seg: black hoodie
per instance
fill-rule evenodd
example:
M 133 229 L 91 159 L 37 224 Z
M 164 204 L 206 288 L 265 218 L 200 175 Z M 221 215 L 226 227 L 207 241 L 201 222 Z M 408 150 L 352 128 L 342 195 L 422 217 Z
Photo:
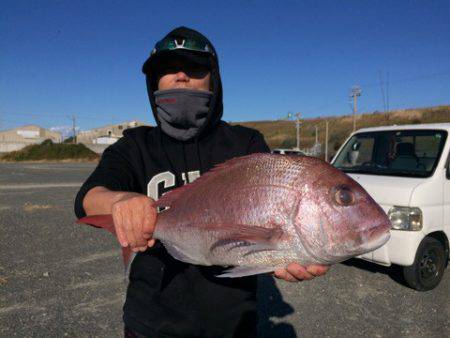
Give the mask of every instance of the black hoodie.
M 137 254 L 130 267 L 129 282 L 124 310 L 124 321 L 126 326 L 143 335 L 153 337 L 250 337 L 255 335 L 257 318 L 256 307 L 256 276 L 229 279 L 214 277 L 223 269 L 219 267 L 208 267 L 191 265 L 176 260 L 169 255 L 161 243 L 157 242 L 153 247 L 142 253 Z M 95 186 L 102 186 L 115 191 L 131 191 L 145 194 L 156 199 L 166 192 L 196 178 L 216 165 L 232 158 L 256 152 L 268 152 L 269 150 L 262 136 L 258 131 L 240 126 L 232 126 L 220 120 L 223 110 L 222 97 L 222 90 L 217 57 L 213 57 L 211 74 L 213 96 L 207 122 L 197 138 L 184 142 L 178 141 L 164 134 L 159 127 L 141 127 L 125 130 L 122 138 L 105 150 L 99 164 L 78 192 L 75 202 L 75 212 L 78 218 L 85 216 L 82 201 L 87 192 Z M 153 112 L 156 112 L 154 97 L 155 81 L 151 73 L 147 75 L 148 92 Z M 180 37 L 201 35 L 196 31 L 182 27 L 172 31 L 167 35 Z

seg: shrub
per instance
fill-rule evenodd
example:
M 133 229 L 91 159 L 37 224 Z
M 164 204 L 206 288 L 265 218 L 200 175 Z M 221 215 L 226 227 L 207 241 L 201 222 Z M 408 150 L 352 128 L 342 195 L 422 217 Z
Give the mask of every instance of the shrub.
M 54 143 L 50 140 L 46 140 L 40 144 L 30 145 L 18 151 L 14 151 L 3 155 L 0 159 L 10 161 L 57 160 L 79 159 L 92 160 L 99 158 L 99 155 L 92 151 L 83 144 L 74 144 Z

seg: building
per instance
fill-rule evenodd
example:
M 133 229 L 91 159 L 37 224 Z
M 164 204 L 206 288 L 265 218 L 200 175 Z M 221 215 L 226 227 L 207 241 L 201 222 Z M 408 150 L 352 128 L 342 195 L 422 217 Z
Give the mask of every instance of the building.
M 26 146 L 32 144 L 41 144 L 44 140 L 49 139 L 56 143 L 60 143 L 62 141 L 62 137 L 61 133 L 52 131 L 49 130 L 36 125 L 25 125 L 27 126 L 18 127 L 10 130 L 0 131 L 0 153 L 20 150 Z
M 112 144 L 119 139 L 122 135 L 124 130 L 135 127 L 148 125 L 138 121 L 131 121 L 129 122 L 125 122 L 118 124 L 114 124 L 96 128 L 94 129 L 79 132 L 77 136 L 77 142 L 82 143 L 87 145 L 92 144 L 103 144 L 107 145 Z
M 78 133 L 77 138 L 77 142 L 85 144 L 89 148 L 95 152 L 102 153 L 105 148 L 110 145 L 116 142 L 123 135 L 123 131 L 127 129 L 136 127 L 141 126 L 148 126 L 148 124 L 145 124 L 139 121 L 130 121 L 117 124 L 113 124 L 101 127 L 96 128 Z

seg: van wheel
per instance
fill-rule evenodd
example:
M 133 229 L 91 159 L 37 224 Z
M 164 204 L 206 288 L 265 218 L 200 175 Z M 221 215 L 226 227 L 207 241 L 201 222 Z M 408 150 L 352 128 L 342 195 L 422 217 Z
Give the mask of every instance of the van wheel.
M 431 237 L 425 237 L 420 244 L 417 251 L 413 265 L 404 267 L 403 272 L 404 277 L 408 285 L 414 289 L 421 291 L 426 291 L 434 289 L 438 285 L 442 278 L 445 267 L 446 260 L 444 247 L 442 243 L 436 239 Z

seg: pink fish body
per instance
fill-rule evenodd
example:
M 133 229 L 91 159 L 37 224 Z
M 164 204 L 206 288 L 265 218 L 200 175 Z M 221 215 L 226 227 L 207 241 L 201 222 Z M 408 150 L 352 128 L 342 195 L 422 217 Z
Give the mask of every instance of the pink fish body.
M 269 154 L 255 154 L 233 159 L 216 167 L 192 183 L 171 191 L 157 200 L 157 206 L 168 208 L 159 213 L 153 238 L 159 239 L 173 257 L 188 263 L 200 265 L 218 265 L 232 267 L 220 276 L 227 277 L 237 277 L 273 271 L 292 262 L 298 262 L 303 265 L 316 264 L 332 264 L 376 249 L 384 244 L 389 238 L 390 221 L 384 212 L 362 187 L 347 175 L 323 161 L 312 157 L 275 155 Z M 79 221 L 96 225 L 92 218 L 87 217 Z

